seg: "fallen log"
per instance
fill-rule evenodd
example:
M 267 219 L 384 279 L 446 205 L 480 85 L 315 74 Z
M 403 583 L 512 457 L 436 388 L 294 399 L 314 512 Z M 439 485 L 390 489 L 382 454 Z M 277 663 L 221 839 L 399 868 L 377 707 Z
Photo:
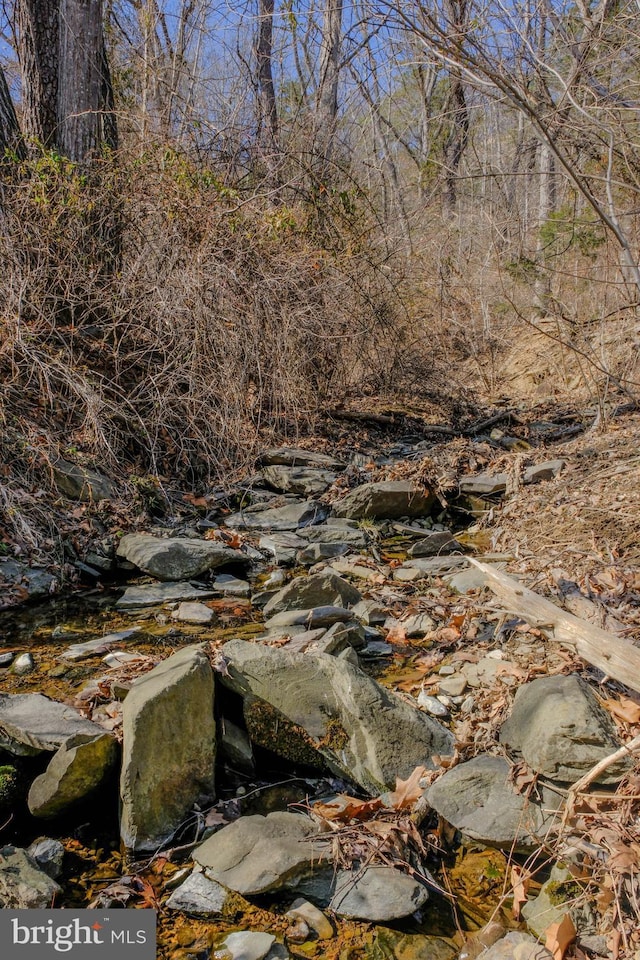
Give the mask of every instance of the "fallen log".
M 640 650 L 629 641 L 567 612 L 523 585 L 518 581 L 494 567 L 470 557 L 466 558 L 483 573 L 486 583 L 510 613 L 516 615 L 539 629 L 550 639 L 571 647 L 586 661 L 600 670 L 607 676 L 620 682 L 636 692 L 640 692 Z

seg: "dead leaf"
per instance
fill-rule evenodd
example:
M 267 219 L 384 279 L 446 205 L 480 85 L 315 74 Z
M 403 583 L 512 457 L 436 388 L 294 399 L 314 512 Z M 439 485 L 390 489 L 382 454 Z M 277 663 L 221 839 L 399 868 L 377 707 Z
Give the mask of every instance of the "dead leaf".
M 423 791 L 420 785 L 420 780 L 426 775 L 426 770 L 424 766 L 417 766 L 408 779 L 404 781 L 397 777 L 395 790 L 388 794 L 386 798 L 390 807 L 396 810 L 410 809 L 423 795 Z
M 565 954 L 568 947 L 576 938 L 576 929 L 571 918 L 570 914 L 566 913 L 560 921 L 550 925 L 545 932 L 546 939 L 545 946 L 552 953 L 554 960 L 563 960 Z
M 325 803 L 317 802 L 312 805 L 312 809 L 315 814 L 325 820 L 331 821 L 340 820 L 348 821 L 354 819 L 365 820 L 382 807 L 382 801 L 380 797 L 365 801 L 341 793 L 333 803 Z
M 404 627 L 400 624 L 394 624 L 389 630 L 386 637 L 388 643 L 404 644 L 407 640 L 407 635 Z
M 513 892 L 513 918 L 518 921 L 521 919 L 521 909 L 523 904 L 527 902 L 527 892 L 529 885 L 529 878 L 525 871 L 518 865 L 511 866 L 511 881 Z
M 620 697 L 619 701 L 611 699 L 603 701 L 605 706 L 615 718 L 629 724 L 635 724 L 640 722 L 640 704 L 627 697 Z

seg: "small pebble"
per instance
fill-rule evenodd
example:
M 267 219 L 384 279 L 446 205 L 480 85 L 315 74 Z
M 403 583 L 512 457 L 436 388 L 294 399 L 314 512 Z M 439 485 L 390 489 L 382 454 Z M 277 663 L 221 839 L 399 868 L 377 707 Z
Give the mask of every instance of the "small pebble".
M 424 709 L 433 716 L 444 718 L 449 716 L 449 709 L 437 698 L 427 694 L 423 691 L 421 691 L 417 699 L 418 705 Z
M 293 943 L 304 943 L 309 938 L 310 932 L 309 927 L 303 918 L 298 917 L 295 923 L 288 928 L 285 935 L 287 940 Z
M 486 653 L 486 657 L 496 660 L 504 660 L 505 658 L 503 651 L 499 649 L 494 649 Z
M 12 671 L 15 675 L 20 676 L 26 675 L 34 671 L 36 667 L 33 656 L 29 652 L 19 655 L 14 661 L 12 667 Z
M 451 665 L 444 665 L 440 667 L 438 672 L 440 676 L 449 676 L 453 675 L 456 671 L 455 667 Z

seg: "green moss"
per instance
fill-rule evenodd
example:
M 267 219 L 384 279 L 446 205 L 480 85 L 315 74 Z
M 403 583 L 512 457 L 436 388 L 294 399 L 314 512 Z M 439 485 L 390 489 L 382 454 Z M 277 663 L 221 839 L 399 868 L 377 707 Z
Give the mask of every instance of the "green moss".
M 11 765 L 2 765 L 0 768 L 0 815 L 7 813 L 15 802 L 19 792 L 19 779 L 17 769 Z
M 560 906 L 569 901 L 575 900 L 580 895 L 581 891 L 579 884 L 571 881 L 548 881 L 544 886 L 545 893 L 547 894 L 549 901 L 553 906 Z

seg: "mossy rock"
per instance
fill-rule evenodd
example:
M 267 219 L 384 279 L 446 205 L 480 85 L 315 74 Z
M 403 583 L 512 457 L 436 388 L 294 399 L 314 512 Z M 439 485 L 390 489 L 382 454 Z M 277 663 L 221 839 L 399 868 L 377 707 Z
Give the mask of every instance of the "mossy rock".
M 12 765 L 2 765 L 0 768 L 0 816 L 3 816 L 10 811 L 18 799 L 21 792 L 20 776 L 18 770 Z

